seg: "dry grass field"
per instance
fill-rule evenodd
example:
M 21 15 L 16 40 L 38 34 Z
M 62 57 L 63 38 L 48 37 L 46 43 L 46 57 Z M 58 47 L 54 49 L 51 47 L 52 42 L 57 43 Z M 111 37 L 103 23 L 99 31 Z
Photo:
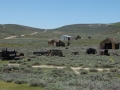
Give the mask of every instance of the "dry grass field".
M 25 32 L 20 34 L 16 34 L 14 38 L 7 39 L 3 39 L 10 36 L 10 34 L 0 37 L 0 51 L 4 48 L 8 48 L 13 49 L 17 51 L 17 53 L 24 53 L 24 56 L 19 60 L 4 60 L 0 59 L 0 90 L 16 90 L 16 88 L 19 90 L 34 90 L 32 89 L 39 90 L 119 90 L 120 86 L 120 54 L 120 49 L 114 50 L 116 49 L 109 50 L 110 56 L 100 55 L 99 54 L 99 46 L 100 42 L 107 38 L 107 37 L 120 39 L 120 35 L 118 32 L 120 31 L 112 32 L 103 32 L 105 33 L 99 31 L 99 33 L 85 33 L 78 31 L 80 30 L 72 31 L 59 31 L 59 29 L 55 30 L 57 31 L 51 30 L 47 30 L 46 32 L 42 31 L 35 31 Z M 48 46 L 48 40 L 51 39 L 59 39 L 60 36 L 65 34 L 75 36 L 79 35 L 83 38 L 79 40 L 72 40 L 70 46 L 67 46 L 67 50 L 66 47 L 62 47 Z M 54 56 L 49 56 L 43 55 L 39 56 L 33 55 L 33 52 L 37 52 L 42 51 L 49 50 L 51 49 L 57 49 L 62 50 L 63 54 L 64 57 Z M 97 50 L 97 54 L 86 54 L 86 50 L 89 48 L 93 48 Z M 13 66 L 8 66 L 8 64 L 19 64 L 19 67 Z M 80 54 L 76 55 L 71 54 L 73 52 L 80 52 L 78 53 Z M 88 36 L 91 36 L 91 39 L 88 39 Z M 112 54 L 117 52 L 117 55 Z M 67 43 L 66 41 L 63 42 Z

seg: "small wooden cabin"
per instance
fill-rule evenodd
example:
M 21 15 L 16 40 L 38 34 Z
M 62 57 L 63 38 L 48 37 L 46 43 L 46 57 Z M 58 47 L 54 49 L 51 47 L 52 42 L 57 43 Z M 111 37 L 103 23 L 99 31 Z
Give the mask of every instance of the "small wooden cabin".
M 112 38 L 108 38 L 104 40 L 100 43 L 100 48 L 103 49 L 119 49 L 119 43 L 116 39 Z
M 61 46 L 65 46 L 65 43 L 60 40 L 56 40 L 52 39 L 53 40 L 49 40 L 48 43 L 49 46 L 57 46 L 57 47 Z
M 76 39 L 72 36 L 68 35 L 62 35 L 60 38 L 60 40 L 65 41 L 75 40 Z

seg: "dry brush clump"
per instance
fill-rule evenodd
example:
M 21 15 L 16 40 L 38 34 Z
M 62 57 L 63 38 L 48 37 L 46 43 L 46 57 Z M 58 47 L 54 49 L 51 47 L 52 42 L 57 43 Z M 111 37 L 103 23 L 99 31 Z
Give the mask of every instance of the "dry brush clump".
M 81 69 L 79 70 L 80 74 L 88 74 L 89 72 L 88 71 L 84 69 Z

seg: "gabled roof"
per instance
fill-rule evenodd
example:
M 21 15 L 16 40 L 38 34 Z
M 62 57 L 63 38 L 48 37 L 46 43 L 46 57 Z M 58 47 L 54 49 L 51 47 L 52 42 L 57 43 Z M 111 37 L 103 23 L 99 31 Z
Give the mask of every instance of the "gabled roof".
M 114 38 L 109 38 L 109 40 L 113 43 L 114 43 L 118 44 L 119 42 Z
M 71 37 L 73 36 L 65 35 L 60 36 L 63 37 Z
M 117 40 L 114 38 L 108 38 L 104 40 L 100 43 L 107 41 L 110 41 L 112 43 L 119 44 L 118 40 Z

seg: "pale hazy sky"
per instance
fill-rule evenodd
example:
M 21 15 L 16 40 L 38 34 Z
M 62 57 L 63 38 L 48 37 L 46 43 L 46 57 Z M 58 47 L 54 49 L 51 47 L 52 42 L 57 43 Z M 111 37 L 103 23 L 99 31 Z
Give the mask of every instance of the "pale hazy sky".
M 0 24 L 17 24 L 34 27 L 39 28 L 48 29 L 57 28 L 65 25 L 87 23 L 109 23 L 120 22 L 120 0 L 0 0 L 0 12 L 1 10 L 0 17 Z

